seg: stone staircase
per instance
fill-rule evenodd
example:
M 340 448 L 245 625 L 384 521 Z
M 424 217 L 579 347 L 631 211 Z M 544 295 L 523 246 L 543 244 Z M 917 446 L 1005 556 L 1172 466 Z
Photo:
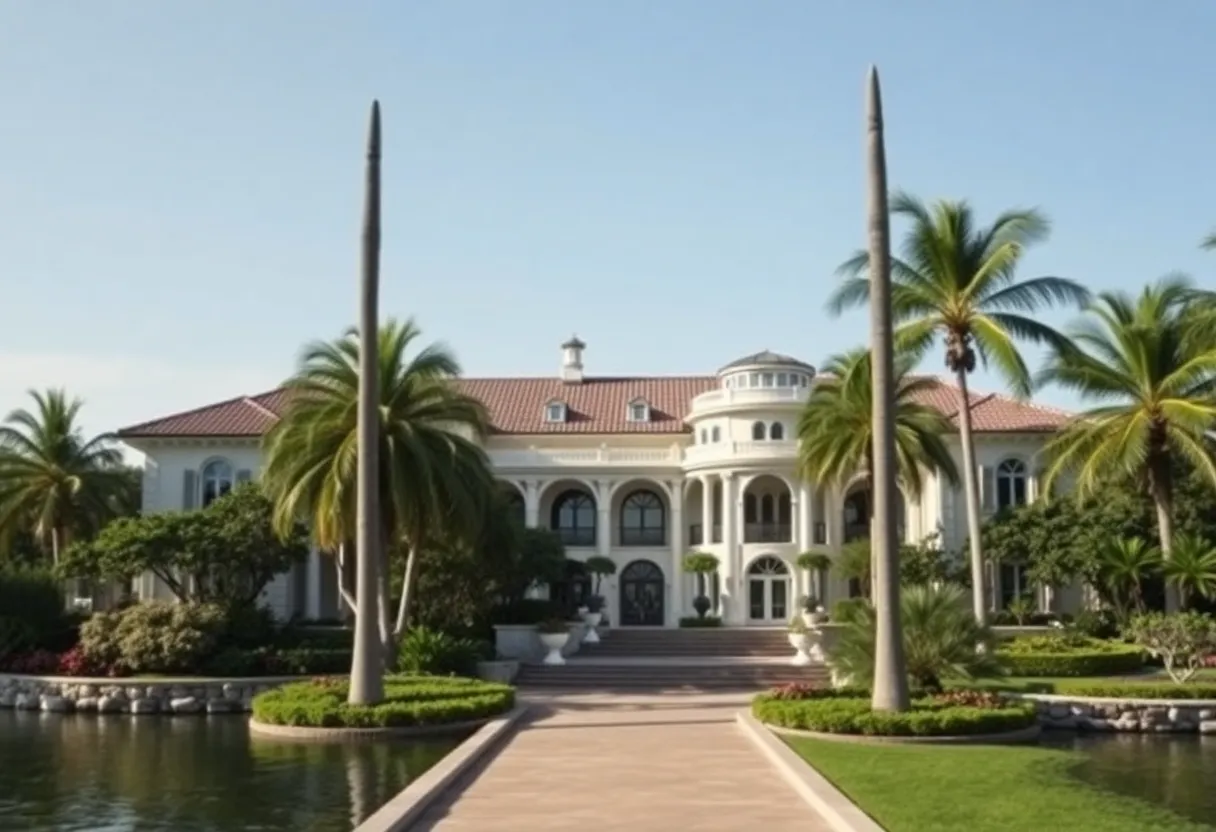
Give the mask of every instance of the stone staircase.
M 828 673 L 822 665 L 798 667 L 788 663 L 794 652 L 788 643 L 785 629 L 721 628 L 715 629 L 613 629 L 606 634 L 599 645 L 585 645 L 562 666 L 547 666 L 537 663 L 525 664 L 516 683 L 523 687 L 601 690 L 725 690 L 754 691 L 792 682 L 828 684 Z

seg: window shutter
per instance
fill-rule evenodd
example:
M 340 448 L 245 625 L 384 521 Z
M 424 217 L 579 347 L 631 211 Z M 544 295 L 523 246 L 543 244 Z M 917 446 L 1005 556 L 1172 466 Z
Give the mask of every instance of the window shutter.
M 184 471 L 183 484 L 183 493 L 182 508 L 186 510 L 191 510 L 197 507 L 197 476 L 195 470 L 189 469 Z
M 236 472 L 236 484 L 239 485 L 248 482 L 252 479 L 252 472 L 248 469 L 243 469 Z
M 996 484 L 995 471 L 992 467 L 986 466 L 979 466 L 980 497 L 981 507 L 982 511 L 989 512 L 994 511 L 996 506 Z

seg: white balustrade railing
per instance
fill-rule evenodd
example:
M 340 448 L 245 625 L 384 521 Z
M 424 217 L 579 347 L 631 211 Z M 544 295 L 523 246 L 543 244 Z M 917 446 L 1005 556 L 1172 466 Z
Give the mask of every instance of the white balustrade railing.
M 590 449 L 539 449 L 491 451 L 490 455 L 493 465 L 498 468 L 534 468 L 596 466 L 672 467 L 681 465 L 683 456 L 678 445 L 667 448 L 610 448 L 606 447 Z
M 692 398 L 691 407 L 694 412 L 701 409 L 713 408 L 734 405 L 755 405 L 805 402 L 810 388 L 780 387 L 767 388 L 724 388 L 708 391 Z

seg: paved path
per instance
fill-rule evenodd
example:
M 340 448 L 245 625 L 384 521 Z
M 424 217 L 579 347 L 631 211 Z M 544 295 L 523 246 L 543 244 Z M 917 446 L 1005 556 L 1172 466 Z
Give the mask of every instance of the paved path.
M 751 698 L 735 694 L 555 694 L 525 696 L 533 708 L 528 721 L 495 755 L 472 771 L 435 805 L 414 829 L 447 832 L 573 832 L 578 830 L 646 832 L 743 832 L 754 828 L 772 832 L 819 832 L 829 828 L 792 790 L 733 722 L 736 714 Z

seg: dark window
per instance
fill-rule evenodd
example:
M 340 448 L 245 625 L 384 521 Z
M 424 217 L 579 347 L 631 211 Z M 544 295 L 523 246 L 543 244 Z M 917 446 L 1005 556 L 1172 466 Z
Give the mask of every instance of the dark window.
M 757 501 L 754 494 L 749 493 L 744 496 L 744 523 L 753 523 L 757 522 Z
M 224 460 L 215 460 L 205 466 L 202 473 L 202 483 L 201 506 L 205 508 L 213 501 L 229 493 L 233 486 L 234 476 L 232 466 Z
M 764 422 L 754 422 L 752 429 L 752 439 L 757 441 L 765 439 L 766 433 L 766 428 Z
M 565 545 L 576 546 L 593 546 L 596 542 L 596 508 L 594 500 L 588 494 L 578 491 L 568 491 L 561 494 L 554 502 L 551 518 L 551 529 L 555 531 Z
M 769 437 L 772 440 L 784 440 L 784 428 L 782 423 L 776 422 L 770 426 Z
M 720 442 L 720 431 L 719 427 L 715 426 L 712 429 L 711 437 L 712 435 L 712 442 Z
M 665 511 L 662 501 L 655 493 L 648 491 L 636 491 L 627 496 L 622 505 L 620 520 L 620 537 L 622 546 L 630 546 L 663 545 L 665 541 Z
M 1002 462 L 998 467 L 996 476 L 997 504 L 998 509 L 1012 508 L 1026 504 L 1027 500 L 1027 478 L 1025 465 L 1019 460 L 1010 459 Z
M 767 493 L 761 496 L 760 505 L 760 521 L 763 523 L 772 523 L 774 520 L 774 502 L 773 495 Z

